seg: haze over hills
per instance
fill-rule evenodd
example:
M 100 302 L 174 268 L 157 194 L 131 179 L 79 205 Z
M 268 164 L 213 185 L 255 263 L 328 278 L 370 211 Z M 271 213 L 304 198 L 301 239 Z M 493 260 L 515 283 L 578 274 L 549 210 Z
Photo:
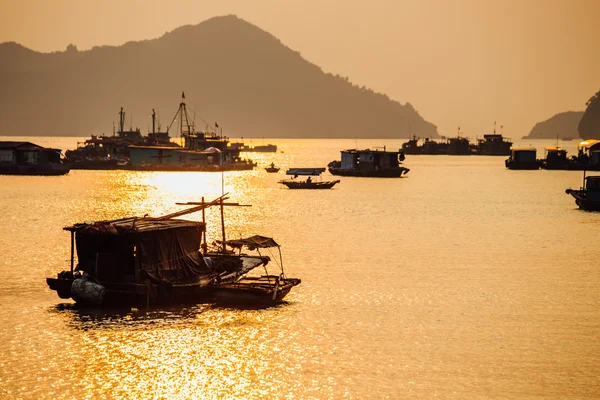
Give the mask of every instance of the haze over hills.
M 401 104 L 366 88 L 354 86 L 347 78 L 325 73 L 317 66 L 303 59 L 299 53 L 288 48 L 272 35 L 233 15 L 213 18 L 194 26 L 183 26 L 157 39 L 128 43 L 117 47 L 107 46 L 95 47 L 88 51 L 79 51 L 72 45 L 65 52 L 39 53 L 14 43 L 0 43 L 0 86 L 0 116 L 3 122 L 0 134 L 31 136 L 39 135 L 84 136 L 111 132 L 121 106 L 127 113 L 127 127 L 138 127 L 144 132 L 148 129 L 152 108 L 160 113 L 163 131 L 171 121 L 179 104 L 181 92 L 185 90 L 187 106 L 197 112 L 195 123 L 200 129 L 218 122 L 225 134 L 233 137 L 406 138 L 413 134 L 423 137 L 438 137 L 436 126 L 424 120 L 410 103 Z
M 579 138 L 578 125 L 583 115 L 583 111 L 569 111 L 557 114 L 546 120 L 538 123 L 534 126 L 527 137 L 530 139 L 552 139 L 569 137 L 572 138 Z

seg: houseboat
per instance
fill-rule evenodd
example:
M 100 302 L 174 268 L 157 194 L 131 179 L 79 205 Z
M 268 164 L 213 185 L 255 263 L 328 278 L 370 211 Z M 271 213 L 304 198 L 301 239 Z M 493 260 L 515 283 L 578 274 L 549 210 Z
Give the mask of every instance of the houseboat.
M 570 189 L 566 189 L 566 194 L 569 194 L 575 198 L 575 201 L 579 208 L 588 211 L 600 211 L 600 176 L 590 176 L 586 177 L 584 172 L 584 186 L 578 190 Z
M 287 176 L 288 175 L 293 177 L 278 182 L 291 189 L 330 189 L 341 181 L 339 180 L 326 181 L 320 180 L 313 180 L 313 177 L 320 177 L 322 173 L 327 169 L 324 168 L 291 168 L 286 171 Z M 300 176 L 306 176 L 306 180 L 296 179 Z
M 70 164 L 64 162 L 61 158 L 61 149 L 45 148 L 30 142 L 6 141 L 0 143 L 0 174 L 9 175 L 66 175 L 70 170 Z
M 405 156 L 403 150 L 393 151 L 386 151 L 385 147 L 381 150 L 369 150 L 371 149 L 361 150 L 353 149 L 341 151 L 341 161 L 333 161 L 328 164 L 329 172 L 334 175 L 361 177 L 400 177 L 409 172 L 408 168 L 402 166 Z
M 536 158 L 536 148 L 511 148 L 511 155 L 505 162 L 506 168 L 514 170 L 537 170 L 540 166 L 540 162 Z
M 213 206 L 220 207 L 223 224 L 223 206 L 243 206 L 237 203 L 226 202 L 227 194 L 209 202 L 185 203 L 194 207 L 160 217 L 131 217 L 114 220 L 74 224 L 63 229 L 71 233 L 71 251 L 70 270 L 60 272 L 56 278 L 46 278 L 47 284 L 63 299 L 71 298 L 79 304 L 97 306 L 141 306 L 219 301 L 221 294 L 230 301 L 237 299 L 246 305 L 280 302 L 292 288 L 300 283 L 300 279 L 288 278 L 284 275 L 281 261 L 281 274 L 252 277 L 248 273 L 259 267 L 265 269 L 271 259 L 267 256 L 242 253 L 241 249 L 244 245 L 251 249 L 263 249 L 280 246 L 272 239 L 259 236 L 233 241 L 225 241 L 225 227 L 222 227 L 223 239 L 220 247 L 209 250 L 206 238 L 204 210 Z M 202 210 L 203 222 L 177 219 L 181 216 Z M 227 246 L 240 248 L 237 253 L 227 250 Z

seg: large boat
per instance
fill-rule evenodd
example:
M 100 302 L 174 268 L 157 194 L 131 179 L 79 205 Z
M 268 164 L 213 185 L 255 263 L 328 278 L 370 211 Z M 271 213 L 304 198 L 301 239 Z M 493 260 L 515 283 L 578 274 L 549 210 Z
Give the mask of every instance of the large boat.
M 7 175 L 66 175 L 70 170 L 70 164 L 65 162 L 61 158 L 61 149 L 45 148 L 30 142 L 6 141 L 0 143 L 0 174 Z
M 107 135 L 93 135 L 88 139 L 83 142 L 79 142 L 76 149 L 66 151 L 65 155 L 67 159 L 71 164 L 73 169 L 101 170 L 128 169 L 130 153 L 129 148 L 132 146 L 144 146 L 179 147 L 177 144 L 172 142 L 168 132 L 160 132 L 160 123 L 157 130 L 157 119 L 155 110 L 152 110 L 152 131 L 146 136 L 142 135 L 139 128 L 126 130 L 125 125 L 126 114 L 122 106 L 119 113 L 119 121 L 118 132 L 113 128 L 113 133 L 111 136 Z
M 450 146 L 449 142 L 447 142 L 443 136 L 440 142 L 427 138 L 425 138 L 422 145 L 418 144 L 420 138 L 413 136 L 409 141 L 402 144 L 402 151 L 404 154 L 415 155 L 419 154 L 430 155 L 440 155 L 447 154 Z
M 292 176 L 292 178 L 278 181 L 290 189 L 330 189 L 341 181 L 339 180 L 326 181 L 320 180 L 313 180 L 312 177 L 319 177 L 327 169 L 323 168 L 291 168 L 286 171 L 287 175 Z M 306 180 L 296 179 L 300 176 L 307 176 Z
M 266 269 L 271 257 L 228 251 L 227 246 L 237 247 L 239 242 L 225 240 L 225 228 L 222 226 L 223 238 L 220 248 L 209 250 L 207 245 L 204 213 L 202 222 L 177 219 L 181 216 L 216 206 L 220 207 L 223 224 L 223 206 L 242 206 L 237 203 L 227 203 L 227 194 L 210 202 L 184 203 L 193 207 L 157 218 L 145 217 L 133 217 L 89 223 L 79 223 L 63 228 L 71 233 L 71 251 L 70 270 L 60 272 L 56 278 L 46 278 L 47 284 L 63 299 L 71 298 L 80 304 L 98 306 L 123 306 L 218 301 L 222 291 L 227 292 L 227 300 L 235 299 L 238 292 L 240 302 L 249 305 L 281 301 L 300 280 L 285 277 L 281 263 L 281 273 L 277 275 L 269 274 L 252 278 L 248 274 L 258 267 Z M 243 242 L 251 249 L 280 247 L 272 238 L 252 237 Z M 75 252 L 78 261 L 75 266 Z
M 361 150 L 353 149 L 341 151 L 341 161 L 333 161 L 328 164 L 329 172 L 334 175 L 360 177 L 400 177 L 404 174 L 405 175 L 409 172 L 408 168 L 402 166 L 405 156 L 403 150 L 393 151 L 387 151 L 384 146 L 383 150 L 369 150 L 371 149 Z
M 540 162 L 536 158 L 536 148 L 511 148 L 511 156 L 505 160 L 505 164 L 506 168 L 513 170 L 536 170 L 540 168 Z
M 496 134 L 496 122 L 494 122 L 493 134 L 485 134 L 482 139 L 477 139 L 477 144 L 473 146 L 473 150 L 475 154 L 480 155 L 487 155 L 496 156 L 507 155 L 511 155 L 511 148 L 513 143 L 507 139 L 501 134 Z
M 586 177 L 584 172 L 583 187 L 577 190 L 573 189 L 566 189 L 566 193 L 574 197 L 579 208 L 588 211 L 600 211 L 600 176 L 590 176 Z
M 197 131 L 189 116 L 183 93 L 182 100 L 176 113 L 167 130 L 169 132 L 175 121 L 179 121 L 179 134 L 184 143 L 183 147 L 174 147 L 159 145 L 133 145 L 128 147 L 130 168 L 134 170 L 165 171 L 227 171 L 252 170 L 257 164 L 251 160 L 243 159 L 240 155 L 241 150 L 228 146 L 230 139 L 214 131 Z

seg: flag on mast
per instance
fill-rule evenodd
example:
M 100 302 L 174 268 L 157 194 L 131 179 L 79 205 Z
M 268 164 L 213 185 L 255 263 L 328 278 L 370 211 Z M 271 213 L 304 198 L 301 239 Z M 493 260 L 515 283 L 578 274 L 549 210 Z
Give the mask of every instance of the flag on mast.
M 218 128 L 219 128 L 219 126 L 217 122 L 215 122 L 215 127 Z
M 182 99 L 185 99 L 185 95 L 183 91 L 182 92 Z

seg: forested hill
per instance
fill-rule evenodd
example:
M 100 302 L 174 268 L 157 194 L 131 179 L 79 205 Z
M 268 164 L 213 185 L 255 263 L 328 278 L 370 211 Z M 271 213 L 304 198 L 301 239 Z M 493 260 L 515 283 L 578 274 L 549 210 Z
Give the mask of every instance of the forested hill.
M 550 118 L 542 122 L 536 124 L 532 129 L 527 138 L 534 139 L 552 139 L 569 137 L 572 138 L 579 138 L 578 127 L 579 122 L 582 118 L 583 112 L 579 111 L 570 111 L 557 114 Z
M 391 138 L 409 138 L 409 131 L 422 137 L 438 137 L 436 126 L 424 120 L 410 103 L 401 104 L 385 95 L 353 84 L 348 78 L 324 72 L 270 34 L 235 16 L 225 16 L 211 19 L 194 26 L 183 26 L 156 39 L 127 43 L 121 46 L 103 46 L 80 52 L 71 44 L 64 52 L 38 53 L 15 43 L 0 43 L 0 117 L 2 121 L 0 135 L 35 135 L 86 136 L 90 134 L 110 133 L 121 106 L 127 113 L 127 127 L 139 127 L 145 133 L 149 127 L 152 109 L 158 110 L 164 130 L 177 110 L 183 90 L 189 107 L 197 112 L 195 123 L 200 129 L 217 122 L 230 137 Z

